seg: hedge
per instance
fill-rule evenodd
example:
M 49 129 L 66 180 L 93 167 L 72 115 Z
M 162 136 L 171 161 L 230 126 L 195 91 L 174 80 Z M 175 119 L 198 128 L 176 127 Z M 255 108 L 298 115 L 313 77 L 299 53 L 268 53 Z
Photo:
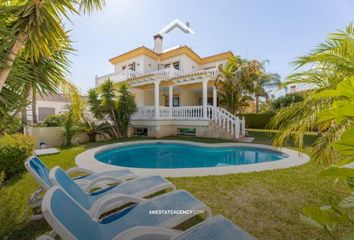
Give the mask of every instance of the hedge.
M 8 179 L 18 174 L 25 170 L 24 162 L 27 158 L 33 154 L 34 148 L 34 141 L 32 137 L 21 134 L 14 134 L 10 135 L 6 135 L 0 138 L 0 172 L 4 172 L 5 179 Z
M 65 119 L 65 115 L 63 114 L 55 114 L 51 115 L 48 115 L 40 125 L 40 126 L 47 127 L 58 127 L 63 125 Z
M 271 119 L 275 114 L 273 113 L 248 113 L 246 114 L 242 114 L 241 117 L 245 117 L 246 124 L 246 128 L 262 129 L 266 129 L 267 124 L 269 123 Z

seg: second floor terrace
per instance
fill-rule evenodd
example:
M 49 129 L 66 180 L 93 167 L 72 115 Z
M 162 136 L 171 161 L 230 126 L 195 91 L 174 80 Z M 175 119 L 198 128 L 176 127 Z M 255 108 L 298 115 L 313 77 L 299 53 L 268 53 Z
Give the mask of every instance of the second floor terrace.
M 135 85 L 141 83 L 148 80 L 159 79 L 164 80 L 175 79 L 176 82 L 181 81 L 185 78 L 189 79 L 195 77 L 208 75 L 210 77 L 216 77 L 218 74 L 218 66 L 213 67 L 205 69 L 198 70 L 186 73 L 186 72 L 176 69 L 172 64 L 167 67 L 162 69 L 144 72 L 143 73 L 128 69 L 122 70 L 117 71 L 109 74 L 98 77 L 96 77 L 95 82 L 97 87 L 102 84 L 105 80 L 109 79 L 115 82 L 132 81 Z

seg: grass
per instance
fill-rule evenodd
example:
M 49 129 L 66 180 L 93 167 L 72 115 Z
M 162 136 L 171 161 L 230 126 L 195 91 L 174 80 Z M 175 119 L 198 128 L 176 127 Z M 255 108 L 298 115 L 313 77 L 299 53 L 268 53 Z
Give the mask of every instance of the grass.
M 221 176 L 174 178 L 169 179 L 180 189 L 186 189 L 210 206 L 214 215 L 222 214 L 255 236 L 259 239 L 309 239 L 314 238 L 327 239 L 321 232 L 308 226 L 300 221 L 299 216 L 302 207 L 308 205 L 314 205 L 318 206 L 328 204 L 332 202 L 337 202 L 348 193 L 345 187 L 341 185 L 333 186 L 333 178 L 321 178 L 317 175 L 321 169 L 316 163 L 311 162 L 302 166 L 281 170 L 267 171 L 255 173 L 232 174 Z M 44 220 L 33 223 L 27 221 L 28 213 L 27 198 L 38 186 L 27 172 L 18 177 L 5 184 L 0 190 L 0 204 L 14 205 L 6 212 L 2 206 L 0 212 L 0 226 L 7 226 L 7 237 L 0 235 L 0 239 L 34 239 L 50 229 Z M 50 167 L 58 165 L 65 169 L 74 166 L 74 159 L 76 155 L 88 148 L 96 146 L 103 143 L 95 143 L 64 149 L 59 154 L 42 157 L 43 161 Z M 256 143 L 270 144 L 269 136 L 262 132 L 250 131 L 249 135 L 257 137 Z M 224 140 L 188 137 L 172 137 L 168 139 L 188 140 L 202 142 L 226 142 Z M 120 141 L 136 140 L 141 138 L 121 139 Z M 9 214 L 13 216 L 20 215 L 14 220 L 10 219 Z M 307 140 L 308 144 L 313 141 L 312 136 Z M 4 229 L 0 232 L 6 233 Z

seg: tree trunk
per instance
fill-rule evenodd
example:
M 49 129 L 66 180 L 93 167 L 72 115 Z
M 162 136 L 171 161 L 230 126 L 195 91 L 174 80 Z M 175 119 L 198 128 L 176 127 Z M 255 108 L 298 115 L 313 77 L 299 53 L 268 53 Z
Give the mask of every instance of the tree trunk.
M 259 96 L 255 96 L 256 112 L 257 114 L 259 111 Z
M 36 104 L 36 93 L 33 89 L 32 94 L 32 119 L 33 123 L 37 123 L 38 121 L 37 117 Z
M 2 69 L 0 69 L 0 93 L 9 75 L 14 62 L 22 47 L 26 38 L 26 34 L 22 33 L 20 33 L 17 38 L 14 44 L 11 48 L 7 57 L 6 64 L 6 66 Z
M 27 124 L 28 121 L 27 116 L 27 108 L 25 105 L 21 111 L 21 118 L 22 124 Z
M 21 116 L 22 122 L 23 124 L 27 124 L 28 122 L 27 108 L 28 104 L 26 104 L 21 111 Z M 24 98 L 24 102 L 27 102 L 32 93 L 32 89 L 31 84 L 29 88 L 25 90 L 26 94 Z

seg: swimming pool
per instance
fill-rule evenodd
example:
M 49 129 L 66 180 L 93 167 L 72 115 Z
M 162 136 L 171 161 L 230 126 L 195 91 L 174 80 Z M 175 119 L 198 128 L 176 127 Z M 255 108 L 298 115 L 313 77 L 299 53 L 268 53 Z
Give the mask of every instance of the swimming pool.
M 129 169 L 139 176 L 143 176 L 160 175 L 166 177 L 180 177 L 197 176 L 220 175 L 235 173 L 260 171 L 286 168 L 304 164 L 310 160 L 307 155 L 292 149 L 284 148 L 274 148 L 273 146 L 258 144 L 229 142 L 231 143 L 204 143 L 179 140 L 139 140 L 109 144 L 89 149 L 76 156 L 75 161 L 77 166 L 96 172 L 126 169 Z
M 286 153 L 263 148 L 247 146 L 212 147 L 177 143 L 152 142 L 154 143 L 134 144 L 117 147 L 101 151 L 95 154 L 95 158 L 100 162 L 117 166 L 132 168 L 177 169 L 175 168 L 200 168 L 221 167 L 239 165 L 260 163 L 280 160 L 289 157 Z

